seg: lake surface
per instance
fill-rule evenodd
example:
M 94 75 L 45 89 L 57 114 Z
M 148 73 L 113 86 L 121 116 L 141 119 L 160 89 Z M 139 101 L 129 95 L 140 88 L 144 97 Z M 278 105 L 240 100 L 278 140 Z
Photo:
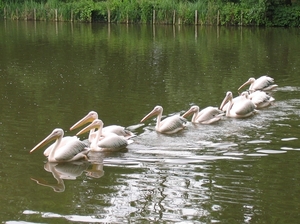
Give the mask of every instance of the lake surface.
M 0 191 L 0 218 L 3 223 L 200 223 L 298 223 L 300 216 L 300 143 L 299 139 L 300 93 L 300 33 L 300 29 L 173 26 L 84 24 L 13 21 L 0 21 Z M 268 75 L 274 78 L 279 87 L 273 93 L 275 104 L 246 119 L 224 118 L 215 125 L 195 125 L 188 123 L 187 129 L 175 135 L 158 134 L 154 130 L 155 118 L 141 124 L 140 120 L 157 104 L 164 107 L 164 117 L 177 113 L 183 114 L 192 105 L 203 107 L 220 105 L 227 91 L 233 91 L 234 97 L 238 95 L 238 87 L 251 77 L 257 78 L 263 75 Z M 116 124 L 127 127 L 137 135 L 127 149 L 119 152 L 90 154 L 91 161 L 62 164 L 48 163 L 41 149 L 29 155 L 29 151 L 55 128 L 65 129 L 65 135 L 74 135 L 79 131 L 69 131 L 70 127 L 91 110 L 97 111 L 105 125 Z

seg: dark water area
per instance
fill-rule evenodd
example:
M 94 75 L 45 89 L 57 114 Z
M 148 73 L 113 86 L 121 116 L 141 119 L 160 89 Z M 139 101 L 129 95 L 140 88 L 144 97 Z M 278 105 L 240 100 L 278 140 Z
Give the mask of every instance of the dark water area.
M 299 28 L 267 28 L 135 25 L 113 24 L 93 24 L 11 21 L 0 21 L 0 191 L 0 220 L 4 223 L 197 223 L 298 223 L 300 217 L 299 150 L 300 83 L 299 79 L 300 61 Z M 178 113 L 182 114 L 195 104 L 201 108 L 220 105 L 227 91 L 232 91 L 234 96 L 239 95 L 237 88 L 251 77 L 257 78 L 263 75 L 272 76 L 279 88 L 271 94 L 276 100 L 274 105 L 261 110 L 254 116 L 246 119 L 224 118 L 218 123 L 211 125 L 195 125 L 189 122 L 185 131 L 172 135 L 155 133 L 155 118 L 140 124 L 141 119 L 157 104 L 164 107 L 163 117 Z M 61 164 L 47 162 L 41 149 L 29 155 L 29 151 L 55 128 L 62 128 L 66 135 L 74 135 L 78 132 L 68 129 L 91 110 L 97 111 L 105 126 L 113 124 L 125 126 L 136 134 L 134 142 L 120 152 L 90 154 L 92 161 Z

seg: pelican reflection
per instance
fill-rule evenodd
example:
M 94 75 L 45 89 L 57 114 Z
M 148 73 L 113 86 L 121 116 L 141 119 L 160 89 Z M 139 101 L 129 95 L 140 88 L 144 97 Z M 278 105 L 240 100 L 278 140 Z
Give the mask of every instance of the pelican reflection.
M 42 186 L 50 187 L 51 188 L 56 192 L 63 192 L 65 191 L 65 187 L 64 180 L 74 180 L 79 176 L 81 176 L 84 171 L 89 167 L 89 163 L 87 162 L 82 162 L 62 163 L 56 163 L 48 162 L 44 165 L 44 169 L 48 172 L 51 172 L 53 176 L 57 181 L 57 183 L 49 183 L 45 180 L 41 178 L 31 178 L 31 180 L 36 181 L 36 183 Z

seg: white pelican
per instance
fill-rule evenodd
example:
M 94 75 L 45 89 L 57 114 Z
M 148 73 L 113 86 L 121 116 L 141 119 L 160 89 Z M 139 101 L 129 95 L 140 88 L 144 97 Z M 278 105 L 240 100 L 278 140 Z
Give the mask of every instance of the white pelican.
M 102 133 L 103 137 L 104 136 L 110 133 L 114 133 L 120 136 L 123 136 L 127 138 L 128 139 L 135 136 L 133 133 L 121 126 L 117 125 L 111 125 L 103 128 Z M 80 120 L 71 127 L 70 130 L 73 130 L 85 124 L 93 121 L 97 119 L 98 119 L 98 113 L 94 111 L 90 111 L 87 115 Z M 89 136 L 90 139 L 88 140 L 92 141 L 92 136 Z M 91 130 L 90 135 L 93 133 L 93 130 Z
M 242 92 L 241 95 L 243 95 L 247 98 L 251 100 L 255 105 L 257 109 L 261 109 L 262 108 L 267 107 L 273 104 L 275 100 L 272 96 L 268 95 L 266 92 L 262 91 L 259 90 L 254 92 L 250 91 L 250 93 L 247 91 Z
M 48 143 L 53 140 L 57 141 L 45 151 L 48 151 L 43 155 L 48 155 L 48 161 L 51 162 L 64 162 L 75 161 L 81 159 L 87 159 L 86 155 L 88 151 L 86 149 L 87 145 L 88 146 L 85 142 L 81 141 L 76 137 L 72 138 L 67 138 L 67 140 L 65 140 L 64 144 L 61 144 L 63 138 L 64 132 L 61 128 L 57 128 L 52 131 L 53 132 L 33 148 L 30 152 L 31 153 L 39 148 L 40 148 Z
M 96 135 L 92 140 L 92 141 L 90 145 L 90 150 L 93 151 L 114 151 L 126 148 L 128 144 L 132 143 L 134 141 L 126 139 L 124 136 L 120 136 L 114 133 L 110 133 L 103 137 L 102 134 L 103 123 L 100 119 L 96 119 L 90 124 L 76 134 L 77 135 L 79 135 L 87 132 L 92 130 L 99 129 L 96 131 Z
M 244 97 L 244 100 L 239 100 L 235 102 L 232 101 L 233 97 L 232 92 L 228 91 L 224 99 L 221 104 L 220 108 L 221 110 L 228 101 L 229 103 L 227 107 L 226 114 L 227 117 L 243 118 L 248 117 L 252 115 L 256 112 L 255 107 L 255 106 L 252 101 Z
M 242 94 L 238 96 L 237 96 L 232 99 L 232 103 L 235 104 L 233 103 L 238 103 L 240 101 L 244 101 L 246 99 L 246 95 L 242 95 Z M 221 108 L 220 106 L 220 110 L 223 110 L 221 111 L 226 112 L 228 107 L 230 103 L 228 102 Z
M 157 115 L 157 117 L 155 129 L 158 132 L 166 134 L 172 134 L 182 130 L 186 127 L 186 122 L 188 121 L 184 118 L 178 115 L 174 115 L 170 117 L 168 117 L 161 121 L 161 120 L 163 109 L 161 106 L 155 106 L 153 110 L 143 118 L 140 122 L 143 122 L 149 118 L 153 116 Z
M 59 144 L 59 147 L 61 147 L 67 144 L 69 144 L 67 143 L 74 140 L 72 139 L 78 139 L 78 137 L 76 136 L 64 136 Z M 48 147 L 46 149 L 43 154 L 44 154 L 44 156 L 48 157 L 49 155 L 49 154 L 55 145 L 57 143 L 54 143 L 52 144 Z
M 254 91 L 258 90 L 269 91 L 274 89 L 279 86 L 275 84 L 274 85 L 274 79 L 268 76 L 261 76 L 261 77 L 257 79 L 253 78 L 249 78 L 249 80 L 240 86 L 238 89 L 239 90 L 245 86 L 251 84 L 249 88 L 249 90 Z
M 194 114 L 193 115 L 191 122 L 193 123 L 210 124 L 217 122 L 218 121 L 219 121 L 224 114 L 222 111 L 221 111 L 216 107 L 212 107 L 210 106 L 203 109 L 199 112 L 199 106 L 193 105 L 195 106 L 191 106 L 191 108 L 186 112 L 182 115 L 182 117 L 186 117 L 190 115 L 190 114 Z

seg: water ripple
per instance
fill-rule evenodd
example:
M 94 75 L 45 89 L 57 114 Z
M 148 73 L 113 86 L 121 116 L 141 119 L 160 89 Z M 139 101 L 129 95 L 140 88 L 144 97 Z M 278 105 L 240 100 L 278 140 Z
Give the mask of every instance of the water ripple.
M 273 154 L 278 154 L 285 153 L 288 151 L 279 150 L 275 150 L 267 149 L 263 150 L 264 149 L 256 151 L 260 153 Z
M 283 138 L 280 140 L 285 141 L 290 141 L 297 140 L 299 139 L 295 137 L 292 137 L 288 138 Z
M 249 141 L 246 143 L 253 144 L 260 144 L 271 143 L 271 140 L 251 140 L 253 141 Z

